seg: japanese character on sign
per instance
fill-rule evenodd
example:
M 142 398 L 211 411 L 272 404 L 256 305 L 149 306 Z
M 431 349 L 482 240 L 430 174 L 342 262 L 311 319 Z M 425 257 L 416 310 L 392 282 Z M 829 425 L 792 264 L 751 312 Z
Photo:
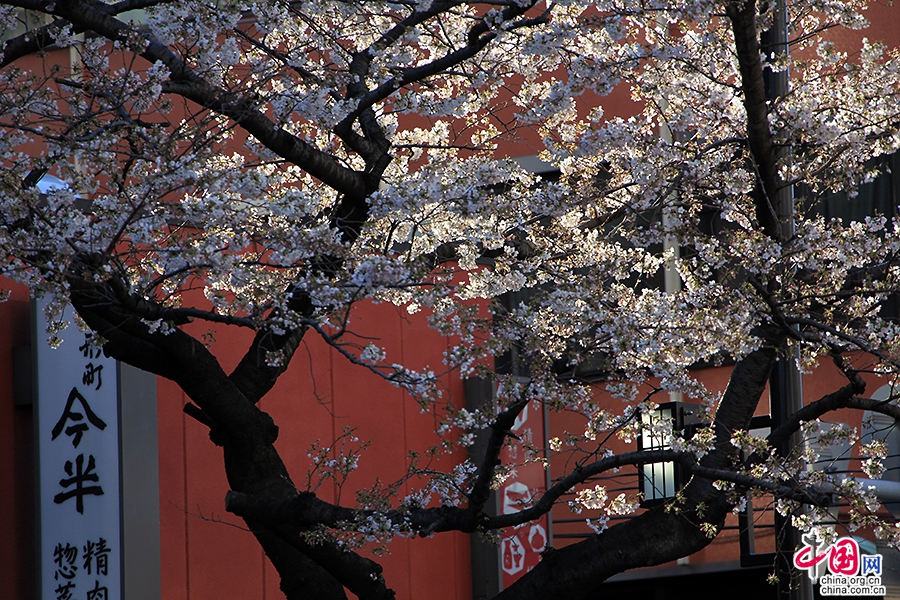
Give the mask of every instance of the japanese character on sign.
M 77 547 L 71 545 L 67 543 L 64 547 L 61 543 L 56 545 L 53 552 L 53 561 L 58 567 L 54 576 L 57 581 L 61 575 L 65 579 L 70 580 L 74 578 L 77 570 L 75 563 L 77 556 Z
M 108 597 L 107 594 L 108 591 L 106 587 L 102 587 L 99 585 L 99 581 L 95 580 L 95 585 L 93 590 L 89 590 L 87 594 L 87 600 L 107 600 Z
M 90 332 L 85 335 L 85 340 L 84 344 L 78 347 L 84 357 L 92 359 L 100 357 L 102 353 L 100 349 L 93 345 L 93 336 Z
M 83 549 L 83 567 L 88 574 L 104 575 L 108 575 L 108 554 L 111 550 L 107 545 L 107 541 L 103 538 L 99 538 L 97 542 L 87 541 Z
M 104 339 L 95 333 L 80 331 L 73 327 L 58 335 L 61 346 L 57 349 L 41 343 L 35 350 L 35 411 L 37 454 L 38 543 L 36 550 L 39 557 L 36 578 L 44 600 L 114 600 L 122 597 L 122 559 L 118 547 L 122 526 L 119 415 L 118 365 L 103 350 Z M 38 331 L 47 328 L 42 316 L 57 314 L 44 309 L 47 304 L 39 300 L 36 312 Z M 70 321 L 77 319 L 71 306 L 66 306 L 63 319 Z
M 85 370 L 82 377 L 82 384 L 89 386 L 94 384 L 94 380 L 96 379 L 96 385 L 95 390 L 99 390 L 102 386 L 102 375 L 103 365 L 94 365 L 91 361 L 85 366 Z
M 78 392 L 77 388 L 73 387 L 68 397 L 63 413 L 51 432 L 51 441 L 55 440 L 62 432 L 67 421 L 72 421 L 76 423 L 64 429 L 67 436 L 74 436 L 72 440 L 73 446 L 77 448 L 81 440 L 84 433 L 88 428 L 87 422 L 81 422 L 86 416 L 87 420 L 98 429 L 102 430 L 106 428 L 106 423 L 94 413 L 83 396 Z M 74 411 L 73 406 L 75 399 L 79 401 L 84 412 L 84 414 Z
M 75 586 L 74 582 L 69 581 L 59 585 L 54 591 L 56 595 L 56 600 L 71 600 L 73 597 L 72 590 Z
M 97 483 L 99 479 L 98 475 L 93 472 L 96 467 L 94 456 L 89 455 L 87 468 L 84 468 L 84 454 L 76 458 L 73 473 L 73 464 L 70 460 L 65 463 L 65 473 L 71 477 L 62 479 L 58 482 L 64 489 L 74 485 L 74 489 L 57 494 L 54 498 L 54 503 L 61 504 L 72 497 L 76 497 L 76 510 L 83 515 L 83 496 L 88 495 L 103 495 L 102 487 L 98 485 L 84 486 L 85 482 L 92 482 Z

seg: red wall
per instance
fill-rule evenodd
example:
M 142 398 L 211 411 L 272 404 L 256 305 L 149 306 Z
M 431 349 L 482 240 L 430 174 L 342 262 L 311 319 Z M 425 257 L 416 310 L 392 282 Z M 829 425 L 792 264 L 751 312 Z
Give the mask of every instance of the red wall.
M 173 383 L 159 380 L 160 493 L 163 599 L 231 597 L 282 598 L 278 577 L 251 534 L 241 529 L 241 521 L 223 510 L 227 487 L 220 450 L 209 441 L 206 428 L 181 412 L 187 399 Z M 433 415 L 420 414 L 418 406 L 410 397 L 367 371 L 348 362 L 310 333 L 294 358 L 291 367 L 259 405 L 273 416 L 281 431 L 277 447 L 297 487 L 304 490 L 311 462 L 306 453 L 313 440 L 329 446 L 345 425 L 356 426 L 359 440 L 372 442 L 361 458 L 359 469 L 349 477 L 341 493 L 341 504 L 354 506 L 356 489 L 373 485 L 378 477 L 383 483 L 394 483 L 405 474 L 407 450 L 423 452 L 436 441 Z M 384 566 L 387 585 L 397 592 L 397 598 L 469 599 L 471 595 L 469 540 L 466 534 L 441 534 L 431 539 L 396 539 L 389 547 L 389 555 L 374 558 Z M 390 305 L 364 305 L 356 312 L 351 324 L 354 332 L 371 337 L 388 350 L 388 360 L 416 368 L 430 363 L 437 372 L 447 342 L 427 329 L 422 315 L 409 315 Z M 228 371 L 236 364 L 251 338 L 247 335 L 222 332 L 212 348 Z M 461 381 L 451 376 L 444 381 L 455 402 L 464 403 Z M 334 501 L 337 487 L 327 483 L 316 491 L 324 500 Z M 400 489 L 401 498 L 409 489 L 408 484 Z

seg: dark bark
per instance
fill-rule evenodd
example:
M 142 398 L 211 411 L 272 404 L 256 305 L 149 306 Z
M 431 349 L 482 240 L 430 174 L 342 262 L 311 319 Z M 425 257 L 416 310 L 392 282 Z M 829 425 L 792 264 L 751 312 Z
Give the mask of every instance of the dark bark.
M 0 68 L 4 67 L 23 57 L 41 52 L 51 47 L 54 42 L 51 33 L 55 29 L 60 28 L 69 22 L 65 19 L 58 19 L 50 23 L 6 41 L 0 49 Z M 95 4 L 94 8 L 108 15 L 117 15 L 128 11 L 137 10 L 173 1 L 175 0 L 123 0 L 123 1 L 111 4 Z M 47 2 L 20 2 L 14 4 L 27 9 L 43 12 L 47 6 Z M 76 25 L 73 29 L 73 33 L 78 34 L 84 33 L 85 28 Z
M 475 532 L 481 530 L 493 530 L 520 525 L 535 520 L 548 513 L 558 499 L 576 486 L 601 473 L 625 466 L 670 461 L 685 461 L 686 469 L 699 471 L 700 467 L 692 462 L 688 455 L 672 450 L 660 450 L 628 453 L 611 456 L 585 466 L 564 477 L 544 493 L 533 505 L 518 512 L 491 517 L 482 513 L 483 505 L 471 501 L 467 507 L 440 506 L 428 508 L 382 511 L 354 509 L 332 504 L 319 499 L 312 493 L 302 493 L 286 502 L 270 502 L 231 490 L 226 496 L 226 510 L 243 517 L 254 518 L 268 527 L 288 524 L 307 527 L 315 525 L 338 526 L 342 523 L 364 522 L 370 517 L 385 519 L 403 530 L 422 535 L 448 531 Z M 789 496 L 794 492 L 785 488 L 782 492 Z M 721 478 L 733 479 L 734 473 Z
M 756 28 L 757 6 L 755 1 L 749 0 L 745 2 L 732 2 L 725 5 L 726 13 L 731 21 L 741 78 L 744 105 L 747 116 L 747 137 L 757 181 L 753 194 L 757 220 L 762 231 L 774 239 L 781 239 L 776 200 L 776 195 L 780 181 L 777 172 L 777 154 L 768 120 L 768 97 L 763 74 L 763 64 L 760 58 L 759 33 Z
M 500 457 L 503 446 L 508 436 L 513 435 L 511 430 L 517 417 L 527 404 L 529 400 L 519 400 L 500 413 L 491 426 L 489 437 L 472 491 L 469 495 L 469 512 L 474 519 L 483 509 L 491 494 L 491 485 L 494 478 L 495 470 L 501 461 Z
M 265 328 L 260 329 L 238 365 L 230 375 L 231 380 L 251 402 L 256 403 L 273 387 L 279 377 L 288 367 L 295 351 L 299 346 L 307 330 L 306 326 L 277 335 Z M 285 292 L 289 300 L 287 304 L 289 309 L 305 318 L 313 316 L 313 307 L 306 293 L 291 287 Z M 266 357 L 269 352 L 281 354 L 282 360 L 278 365 L 267 364 Z M 267 320 L 281 315 L 277 310 Z
M 280 576 L 280 588 L 288 600 L 305 600 L 316 598 L 342 600 L 346 598 L 343 588 L 337 580 L 321 573 L 322 569 L 307 556 L 272 532 L 264 529 L 256 529 L 253 521 L 247 520 L 246 522 Z

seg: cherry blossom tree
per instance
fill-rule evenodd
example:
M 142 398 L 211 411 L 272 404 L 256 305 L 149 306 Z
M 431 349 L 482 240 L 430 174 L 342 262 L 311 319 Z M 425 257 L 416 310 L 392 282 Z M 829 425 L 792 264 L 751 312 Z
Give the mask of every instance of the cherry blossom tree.
M 900 416 L 896 402 L 866 399 L 864 373 L 894 377 L 900 364 L 898 325 L 885 308 L 898 289 L 899 222 L 877 212 L 854 221 L 822 217 L 821 204 L 839 192 L 849 197 L 879 174 L 878 160 L 900 147 L 900 58 L 895 50 L 865 38 L 853 47 L 833 43 L 835 31 L 865 29 L 866 2 L 807 0 L 792 3 L 783 20 L 772 3 L 605 0 L 564 2 L 425 0 L 218 2 L 24 0 L 0 4 L 0 52 L 0 274 L 50 301 L 51 320 L 70 304 L 111 357 L 176 382 L 192 400 L 184 410 L 209 428 L 212 442 L 224 447 L 229 510 L 243 517 L 277 570 L 287 598 L 393 598 L 379 565 L 346 542 L 346 535 L 382 536 L 495 531 L 539 518 L 571 491 L 581 490 L 573 506 L 613 513 L 625 510 L 600 489 L 583 487 L 588 478 L 624 466 L 676 460 L 692 478 L 674 500 L 551 553 L 499 598 L 583 597 L 616 572 L 684 557 L 710 543 L 749 490 L 764 491 L 808 528 L 837 492 L 853 501 L 849 519 L 893 541 L 898 529 L 878 517 L 874 499 L 857 483 L 805 468 L 814 457 L 789 443 L 839 407 Z M 445 473 L 431 473 L 419 492 L 391 505 L 340 506 L 298 491 L 273 445 L 279 429 L 257 405 L 284 373 L 305 336 L 321 337 L 353 367 L 377 373 L 441 416 L 440 435 L 457 448 L 484 434 L 484 454 Z M 465 410 L 444 398 L 435 373 L 394 364 L 376 344 L 356 348 L 343 337 L 353 305 L 370 299 L 427 312 L 432 326 L 455 343 L 442 366 L 466 377 L 493 377 L 498 401 L 479 410 Z M 500 459 L 514 419 L 531 400 L 586 416 L 589 428 L 551 442 L 553 453 L 571 452 L 573 469 L 517 513 L 491 517 L 484 509 L 496 485 L 515 466 Z M 763 441 L 745 433 L 777 362 L 807 371 L 828 359 L 845 374 L 847 384 L 785 416 Z M 255 332 L 241 364 L 227 374 L 204 342 L 184 330 L 189 321 Z M 703 402 L 711 425 L 690 438 L 645 418 L 671 392 Z M 559 180 L 543 182 L 497 154 L 498 142 L 527 131 L 540 133 L 543 160 L 559 168 Z M 716 394 L 700 384 L 690 366 L 728 360 L 735 364 L 726 391 Z M 605 440 L 650 433 L 664 437 L 670 449 L 613 454 Z M 603 389 L 625 401 L 615 412 L 575 375 L 586 360 L 601 365 Z M 515 346 L 528 370 L 528 383 L 492 371 L 493 360 Z M 631 91 L 633 115 L 603 115 L 603 99 L 617 88 Z M 528 302 L 504 308 L 490 302 L 507 292 L 530 290 Z M 875 477 L 885 448 L 876 442 L 860 449 Z M 652 279 L 667 270 L 676 283 L 663 290 Z M 352 454 L 332 468 L 353 469 Z M 40 185 L 50 175 L 67 185 Z

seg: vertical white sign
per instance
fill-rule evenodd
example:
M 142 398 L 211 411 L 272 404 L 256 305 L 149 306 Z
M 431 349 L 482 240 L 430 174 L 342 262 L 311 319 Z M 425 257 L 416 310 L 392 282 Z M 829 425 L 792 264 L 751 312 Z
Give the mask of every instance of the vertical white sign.
M 121 579 L 118 388 L 116 362 L 103 356 L 102 352 L 90 343 L 92 334 L 82 332 L 73 324 L 58 335 L 63 342 L 54 350 L 47 343 L 44 301 L 35 305 L 35 353 L 39 482 L 40 578 L 42 600 L 118 600 L 121 596 Z M 73 311 L 69 307 L 64 319 L 73 322 Z

